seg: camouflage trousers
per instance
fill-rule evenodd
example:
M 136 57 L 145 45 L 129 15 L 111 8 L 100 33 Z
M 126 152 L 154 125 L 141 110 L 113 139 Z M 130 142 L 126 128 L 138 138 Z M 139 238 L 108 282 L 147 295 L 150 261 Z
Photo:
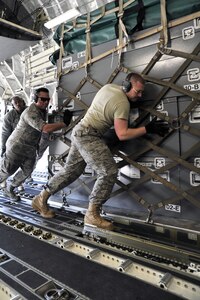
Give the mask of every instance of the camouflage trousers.
M 12 175 L 17 171 L 13 178 L 12 184 L 15 188 L 16 187 L 20 186 L 31 174 L 33 170 L 35 163 L 35 157 L 28 158 L 23 156 L 23 154 L 14 154 L 14 153 L 10 151 L 6 151 L 5 155 L 4 156 L 1 161 L 0 178 L 0 183 L 6 180 L 8 177 Z
M 48 183 L 47 187 L 47 191 L 53 194 L 64 188 L 73 182 L 80 177 L 84 170 L 87 165 L 93 169 L 97 173 L 97 178 L 94 185 L 91 193 L 89 197 L 89 201 L 95 204 L 102 205 L 109 197 L 112 191 L 115 182 L 117 177 L 118 170 L 116 164 L 114 160 L 111 152 L 104 142 L 101 138 L 101 135 L 97 131 L 90 127 L 83 127 L 80 122 L 73 130 L 71 138 L 71 147 L 64 168 L 57 173 L 52 177 Z

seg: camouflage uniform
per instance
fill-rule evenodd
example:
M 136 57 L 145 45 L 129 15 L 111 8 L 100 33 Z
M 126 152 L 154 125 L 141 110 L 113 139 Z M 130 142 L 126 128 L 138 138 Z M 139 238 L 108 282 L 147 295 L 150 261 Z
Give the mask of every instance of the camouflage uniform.
M 128 119 L 130 107 L 127 97 L 122 91 L 120 87 L 113 84 L 110 84 L 105 86 L 98 92 L 93 101 L 93 102 L 82 121 L 74 127 L 71 137 L 71 147 L 67 159 L 66 164 L 63 169 L 53 176 L 48 183 L 47 188 L 47 192 L 53 194 L 72 183 L 74 181 L 82 174 L 85 168 L 86 164 L 92 168 L 97 173 L 97 178 L 89 198 L 90 203 L 101 206 L 109 197 L 117 177 L 118 170 L 112 154 L 102 137 L 105 132 L 114 124 L 114 118 L 119 118 Z
M 80 122 L 73 130 L 71 138 L 71 147 L 68 155 L 66 164 L 63 170 L 53 176 L 48 183 L 48 189 L 51 194 L 53 194 L 65 187 L 77 179 L 83 172 L 87 163 L 97 174 L 97 179 L 91 194 L 89 198 L 90 202 L 97 204 L 103 204 L 109 197 L 116 179 L 118 171 L 115 162 L 111 153 L 109 149 L 101 138 L 101 134 L 100 134 L 95 130 L 91 127 L 84 127 Z
M 42 133 L 39 144 L 37 154 L 37 161 L 41 158 L 46 150 L 49 146 L 52 140 L 51 137 L 52 139 L 52 133 L 50 133 L 42 132 Z
M 2 154 L 5 152 L 6 148 L 6 144 L 7 140 L 16 127 L 18 123 L 22 112 L 19 112 L 15 109 L 11 109 L 4 117 L 2 127 L 1 145 L 2 149 Z
M 45 112 L 39 109 L 33 102 L 29 107 L 25 109 L 21 116 L 16 128 L 15 129 L 8 139 L 6 145 L 6 152 L 1 162 L 0 178 L 0 182 L 5 180 L 14 173 L 20 168 L 20 169 L 14 176 L 12 184 L 15 187 L 19 186 L 27 177 L 31 175 L 35 164 L 36 156 L 36 152 L 41 135 L 43 126 L 46 124 L 45 119 Z

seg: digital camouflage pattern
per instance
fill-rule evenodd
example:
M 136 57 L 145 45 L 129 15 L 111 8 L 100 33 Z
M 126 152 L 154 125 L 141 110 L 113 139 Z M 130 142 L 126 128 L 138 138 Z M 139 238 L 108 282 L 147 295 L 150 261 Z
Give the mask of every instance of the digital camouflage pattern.
M 116 164 L 114 160 L 111 152 L 105 144 L 98 131 L 90 127 L 84 127 L 81 122 L 75 126 L 72 132 L 71 141 L 71 147 L 68 155 L 66 164 L 64 168 L 52 177 L 48 183 L 47 190 L 52 194 L 56 193 L 61 189 L 67 186 L 74 181 L 80 177 L 84 170 L 86 166 L 86 164 L 92 168 L 97 174 L 97 178 L 92 191 L 89 197 L 90 202 L 95 204 L 102 205 L 109 197 L 117 177 L 118 170 Z
M 118 172 L 117 166 L 110 149 L 106 144 L 103 138 L 105 132 L 114 125 L 114 119 L 119 118 L 128 119 L 130 109 L 130 105 L 127 97 L 120 86 L 113 84 L 107 84 L 98 91 L 84 117 L 73 129 L 71 137 L 71 147 L 67 159 L 66 164 L 63 169 L 53 176 L 48 183 L 47 187 L 47 191 L 53 194 L 64 188 L 80 177 L 87 165 L 94 170 L 97 176 L 96 180 L 89 198 L 90 203 L 101 206 L 109 198 L 116 180 Z
M 9 152 L 9 157 L 11 153 L 23 155 L 25 157 L 31 157 L 36 156 L 36 150 L 38 146 L 41 137 L 43 125 L 46 124 L 45 117 L 45 113 L 34 104 L 36 103 L 32 103 L 22 114 L 17 126 L 9 138 L 6 144 L 7 151 Z
M 46 112 L 41 111 L 33 102 L 29 107 L 25 109 L 21 116 L 17 126 L 8 139 L 6 145 L 6 152 L 1 162 L 0 178 L 0 182 L 2 182 L 15 172 L 20 168 L 20 169 L 14 176 L 12 185 L 16 187 L 25 181 L 26 178 L 30 176 L 32 172 L 35 165 L 36 153 L 41 136 L 43 127 L 45 123 Z

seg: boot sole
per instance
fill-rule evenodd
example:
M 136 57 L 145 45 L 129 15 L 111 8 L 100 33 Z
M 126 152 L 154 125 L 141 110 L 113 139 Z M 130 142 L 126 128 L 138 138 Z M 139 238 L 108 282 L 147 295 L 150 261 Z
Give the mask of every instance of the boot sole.
M 84 226 L 90 226 L 90 227 L 102 229 L 112 231 L 114 230 L 114 226 L 111 224 L 109 228 L 101 227 L 93 224 L 85 223 L 84 222 Z
M 42 211 L 39 206 L 36 206 L 38 205 L 33 202 L 32 204 L 32 208 L 40 213 L 41 216 L 45 218 L 51 218 L 55 217 L 55 213 L 52 213 L 52 216 L 44 215 Z

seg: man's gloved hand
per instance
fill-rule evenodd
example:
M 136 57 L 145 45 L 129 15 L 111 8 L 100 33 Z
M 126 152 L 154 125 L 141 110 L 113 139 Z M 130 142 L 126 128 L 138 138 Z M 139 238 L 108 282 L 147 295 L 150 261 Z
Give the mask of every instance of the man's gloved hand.
M 63 120 L 64 123 L 68 126 L 70 123 L 73 115 L 72 111 L 71 111 L 67 109 L 67 110 L 64 111 Z
M 118 138 L 116 133 L 114 129 L 109 129 L 103 136 L 102 138 L 107 146 L 109 146 L 107 147 L 111 150 L 113 149 L 120 144 L 120 142 L 119 138 Z
M 157 117 L 155 117 L 150 123 L 145 126 L 147 134 L 148 133 L 157 134 L 161 136 L 162 137 L 164 137 L 169 131 L 169 125 L 166 121 L 160 120 L 157 121 Z

